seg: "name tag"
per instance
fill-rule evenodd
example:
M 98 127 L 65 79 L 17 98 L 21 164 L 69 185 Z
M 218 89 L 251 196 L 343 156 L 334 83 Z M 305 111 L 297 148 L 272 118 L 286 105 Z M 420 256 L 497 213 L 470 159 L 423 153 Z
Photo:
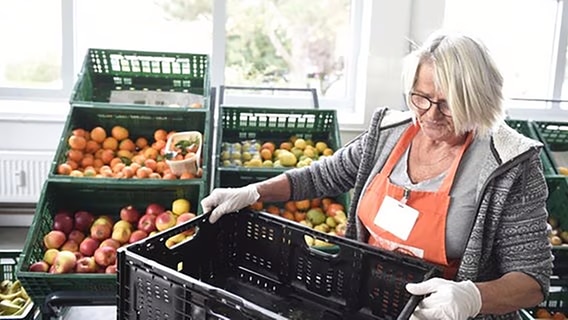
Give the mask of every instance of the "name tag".
M 417 220 L 419 213 L 416 209 L 412 208 L 389 196 L 386 195 L 374 219 L 374 224 L 401 239 L 406 241 Z

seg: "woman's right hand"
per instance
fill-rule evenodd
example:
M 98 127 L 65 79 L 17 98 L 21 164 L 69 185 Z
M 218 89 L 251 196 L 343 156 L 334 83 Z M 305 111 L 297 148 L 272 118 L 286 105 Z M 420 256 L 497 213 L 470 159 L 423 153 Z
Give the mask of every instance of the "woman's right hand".
M 209 219 L 210 223 L 214 223 L 224 214 L 237 211 L 255 203 L 260 197 L 257 187 L 255 184 L 237 188 L 218 188 L 213 190 L 210 195 L 206 197 L 200 202 L 204 213 L 212 211 Z

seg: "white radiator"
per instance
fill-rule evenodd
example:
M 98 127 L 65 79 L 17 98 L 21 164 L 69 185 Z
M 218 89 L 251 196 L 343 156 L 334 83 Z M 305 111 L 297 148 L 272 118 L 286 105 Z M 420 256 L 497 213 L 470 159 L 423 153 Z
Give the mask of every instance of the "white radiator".
M 0 151 L 0 203 L 36 203 L 39 199 L 44 182 L 47 178 L 50 170 L 51 164 L 55 154 L 54 152 L 29 151 Z

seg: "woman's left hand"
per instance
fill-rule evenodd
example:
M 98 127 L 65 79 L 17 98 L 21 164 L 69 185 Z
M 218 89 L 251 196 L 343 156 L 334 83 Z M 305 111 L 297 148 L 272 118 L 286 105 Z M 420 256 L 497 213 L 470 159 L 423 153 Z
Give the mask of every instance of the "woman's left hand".
M 411 317 L 412 320 L 434 319 L 465 320 L 471 317 L 475 317 L 481 310 L 482 303 L 480 291 L 474 283 L 470 281 L 455 282 L 439 278 L 433 278 L 420 283 L 410 283 L 406 285 L 407 291 L 415 295 L 427 295 L 420 303 Z

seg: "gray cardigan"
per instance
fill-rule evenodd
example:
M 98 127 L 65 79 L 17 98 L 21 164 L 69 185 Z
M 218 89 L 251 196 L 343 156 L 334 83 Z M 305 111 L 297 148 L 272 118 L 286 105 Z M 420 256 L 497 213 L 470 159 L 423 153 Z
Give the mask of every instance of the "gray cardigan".
M 496 279 L 508 272 L 519 271 L 534 277 L 540 283 L 544 296 L 548 295 L 553 257 L 547 235 L 547 220 L 546 201 L 548 193 L 539 156 L 542 144 L 518 133 L 503 122 L 487 137 L 476 137 L 470 147 L 475 147 L 475 161 L 469 161 L 470 165 L 482 166 L 478 177 L 459 175 L 459 171 L 468 172 L 461 164 L 451 191 L 465 184 L 476 183 L 477 215 L 455 280 L 487 281 Z M 364 242 L 368 241 L 368 233 L 356 215 L 358 203 L 367 185 L 380 170 L 403 132 L 411 123 L 411 113 L 380 108 L 375 112 L 368 130 L 329 157 L 313 163 L 311 166 L 285 172 L 291 184 L 291 199 L 296 200 L 326 196 L 335 196 L 353 189 L 353 198 L 348 212 L 349 222 L 347 236 Z M 479 316 L 475 319 L 521 319 L 516 311 L 502 316 L 490 315 Z

